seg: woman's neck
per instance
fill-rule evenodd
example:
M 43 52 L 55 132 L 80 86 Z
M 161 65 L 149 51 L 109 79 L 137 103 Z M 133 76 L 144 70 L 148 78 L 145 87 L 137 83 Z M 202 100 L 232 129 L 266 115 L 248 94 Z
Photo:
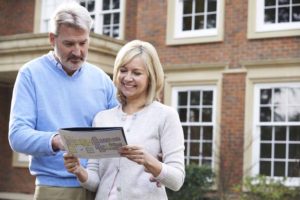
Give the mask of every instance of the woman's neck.
M 133 114 L 139 111 L 145 107 L 145 102 L 147 101 L 143 100 L 141 101 L 129 101 L 125 104 L 127 105 L 123 105 L 123 112 L 124 112 L 129 115 Z

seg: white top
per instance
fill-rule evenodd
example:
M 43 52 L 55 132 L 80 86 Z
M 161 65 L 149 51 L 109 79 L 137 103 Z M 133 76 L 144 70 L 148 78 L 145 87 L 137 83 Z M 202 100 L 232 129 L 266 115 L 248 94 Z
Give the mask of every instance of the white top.
M 133 199 L 158 200 L 167 199 L 166 191 L 164 185 L 172 190 L 179 190 L 183 183 L 185 178 L 184 159 L 184 141 L 183 132 L 178 114 L 174 109 L 158 102 L 153 102 L 132 116 L 132 120 L 125 128 L 126 120 L 126 114 L 122 112 L 121 105 L 112 109 L 103 111 L 97 114 L 94 120 L 93 126 L 100 127 L 123 126 L 128 144 L 142 145 L 146 150 L 154 156 L 156 156 L 161 152 L 163 155 L 163 169 L 161 174 L 155 178 L 164 186 L 158 188 L 155 183 L 149 181 L 151 174 L 144 171 L 144 167 L 126 158 L 90 159 L 87 166 L 88 176 L 88 180 L 80 185 L 92 191 L 97 191 L 96 195 L 96 199 L 107 200 L 111 191 L 115 186 L 117 191 L 114 195 L 119 199 L 131 200 Z

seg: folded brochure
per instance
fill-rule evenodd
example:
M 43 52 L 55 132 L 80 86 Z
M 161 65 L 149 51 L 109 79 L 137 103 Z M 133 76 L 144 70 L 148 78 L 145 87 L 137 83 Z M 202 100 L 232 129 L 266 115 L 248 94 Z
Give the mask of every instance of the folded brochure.
M 67 152 L 71 153 L 76 156 L 80 158 L 97 158 L 97 159 L 101 158 L 120 157 L 118 151 L 121 146 L 127 145 L 126 138 L 122 127 L 74 127 L 72 128 L 67 128 L 59 129 L 59 134 L 61 135 L 62 141 Z

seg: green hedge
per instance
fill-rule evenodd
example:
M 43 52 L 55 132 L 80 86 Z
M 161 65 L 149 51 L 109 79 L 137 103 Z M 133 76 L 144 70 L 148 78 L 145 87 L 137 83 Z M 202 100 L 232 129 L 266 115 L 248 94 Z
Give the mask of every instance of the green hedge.
M 205 195 L 209 190 L 209 188 L 213 185 L 213 181 L 214 175 L 210 167 L 206 166 L 200 166 L 193 164 L 186 166 L 186 174 L 185 181 L 182 187 L 179 191 L 175 192 L 168 189 L 167 188 L 167 192 L 169 200 L 201 200 L 205 199 Z

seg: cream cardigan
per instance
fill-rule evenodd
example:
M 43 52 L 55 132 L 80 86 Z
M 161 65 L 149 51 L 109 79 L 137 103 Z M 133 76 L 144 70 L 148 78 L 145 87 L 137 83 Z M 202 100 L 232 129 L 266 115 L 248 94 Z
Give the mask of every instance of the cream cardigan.
M 127 139 L 128 144 L 142 145 L 148 152 L 155 156 L 162 152 L 163 156 L 163 171 L 167 173 L 162 173 L 156 178 L 163 186 L 158 188 L 156 184 L 149 181 L 151 174 L 144 171 L 144 167 L 125 158 L 93 159 L 89 160 L 87 168 L 88 172 L 88 180 L 80 185 L 92 191 L 96 191 L 96 200 L 106 200 L 112 187 L 115 178 L 115 182 L 117 189 L 117 195 L 119 200 L 158 200 L 167 199 L 165 187 L 175 190 L 179 190 L 183 183 L 185 178 L 184 155 L 184 140 L 182 127 L 177 112 L 172 108 L 155 101 L 138 112 L 133 115 L 132 122 L 129 129 L 124 131 Z M 102 111 L 96 115 L 93 126 L 99 127 L 124 126 L 126 118 L 126 114 L 122 112 L 121 106 L 108 110 Z

